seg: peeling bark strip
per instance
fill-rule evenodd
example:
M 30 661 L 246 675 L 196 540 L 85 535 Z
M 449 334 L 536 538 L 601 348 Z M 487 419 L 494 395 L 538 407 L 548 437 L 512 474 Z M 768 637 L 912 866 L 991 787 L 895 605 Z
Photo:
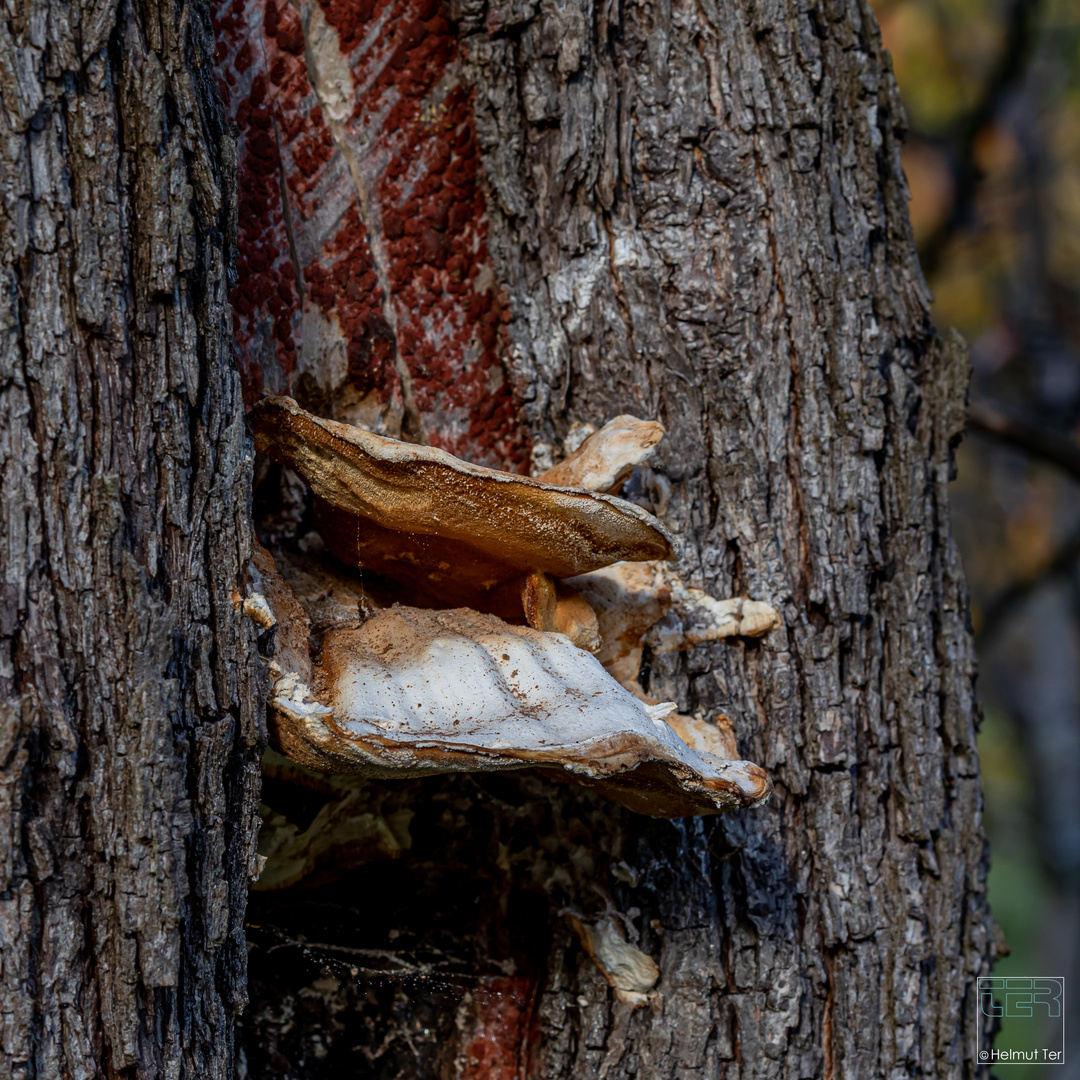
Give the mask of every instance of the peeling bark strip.
M 507 312 L 488 260 L 486 209 L 478 183 L 478 155 L 469 91 L 461 81 L 459 40 L 435 0 L 330 0 L 294 5 L 284 0 L 232 0 L 217 7 L 219 82 L 241 129 L 238 284 L 232 295 L 247 405 L 266 393 L 291 393 L 318 414 L 361 422 L 388 435 L 404 434 L 485 463 L 522 468 L 527 458 L 516 398 L 506 380 L 500 347 Z
M 258 804 L 253 630 L 230 609 L 228 596 L 248 555 L 251 452 L 231 351 L 225 270 L 233 256 L 235 150 L 210 79 L 212 42 L 206 11 L 185 3 L 57 4 L 32 0 L 0 13 L 0 746 L 0 1076 L 16 1078 L 181 1077 L 222 1080 L 233 1075 L 233 1023 L 246 999 L 246 957 L 242 924 Z
M 491 941 L 521 895 L 549 913 L 543 954 L 517 958 L 537 983 L 535 1076 L 959 1077 L 975 1072 L 975 975 L 985 972 L 991 946 L 964 586 L 947 516 L 951 448 L 962 430 L 964 350 L 934 339 L 898 161 L 904 117 L 870 11 L 863 2 L 594 4 L 590 0 L 452 0 L 426 24 L 389 19 L 391 8 L 350 5 L 359 21 L 348 28 L 329 6 L 322 12 L 349 61 L 353 97 L 279 92 L 276 116 L 340 125 L 317 201 L 336 228 L 353 202 L 374 237 L 367 258 L 385 291 L 395 266 L 384 181 L 422 185 L 454 169 L 458 153 L 403 158 L 363 186 L 342 181 L 352 161 L 381 170 L 383 147 L 396 138 L 385 120 L 409 84 L 385 82 L 408 49 L 433 48 L 453 34 L 440 84 L 470 102 L 488 192 L 484 241 L 510 315 L 504 356 L 536 442 L 558 442 L 573 420 L 596 423 L 623 412 L 657 417 L 670 432 L 636 491 L 688 541 L 694 572 L 711 595 L 768 599 L 784 612 L 785 625 L 761 640 L 646 657 L 641 679 L 652 698 L 731 717 L 742 755 L 761 762 L 777 779 L 777 794 L 766 812 L 706 823 L 665 826 L 594 806 L 534 778 L 513 780 L 497 792 L 445 783 L 417 787 L 417 820 L 428 820 L 426 853 L 401 860 L 395 910 L 369 900 L 385 923 L 422 934 L 433 915 L 480 971 L 515 958 L 514 947 Z M 605 910 L 640 911 L 641 942 L 661 972 L 650 1007 L 628 1015 L 614 1006 L 557 911 L 575 910 L 594 922 Z M 465 406 L 421 394 L 424 384 L 402 330 L 411 309 L 403 291 L 382 309 L 410 373 L 426 431 L 448 422 L 454 452 L 480 460 L 490 451 L 458 418 Z M 380 1062 L 424 1059 L 407 1021 L 384 1013 Z M 406 910 L 402 897 L 444 897 L 454 871 L 489 883 L 452 915 L 434 899 Z M 300 253 L 301 278 L 316 262 L 339 276 L 334 305 L 350 295 L 335 249 L 309 256 L 333 231 L 327 226 Z M 320 1075 L 303 1033 L 291 1031 L 289 1075 Z M 483 835 L 436 831 L 440 805 L 456 807 Z M 412 280 L 442 279 L 437 232 Z M 265 1009 L 251 1022 L 250 1048 L 280 1031 Z M 276 46 L 302 48 L 279 8 Z M 289 195 L 305 173 L 297 161 L 283 167 Z M 308 11 L 305 66 L 319 72 Z M 275 144 L 282 155 L 306 144 L 286 133 Z M 441 323 L 428 315 L 426 341 L 438 348 Z M 352 893 L 374 896 L 375 876 Z

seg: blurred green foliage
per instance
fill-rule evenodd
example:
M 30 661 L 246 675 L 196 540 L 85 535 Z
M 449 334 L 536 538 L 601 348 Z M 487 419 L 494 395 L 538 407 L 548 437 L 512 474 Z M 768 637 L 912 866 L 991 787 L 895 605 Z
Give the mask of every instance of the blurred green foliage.
M 981 766 L 987 796 L 986 825 L 992 846 L 989 890 L 995 918 L 1004 931 L 1011 952 L 994 965 L 994 975 L 1007 976 L 1058 975 L 1058 970 L 1047 970 L 1043 946 L 1043 933 L 1054 890 L 1031 839 L 1037 825 L 1032 802 L 1031 779 L 1015 727 L 1000 710 L 986 709 L 980 739 Z M 1044 1065 L 1012 1064 L 998 1067 L 1000 1075 L 1018 1080 L 1039 1076 Z M 1015 1045 L 1010 1020 L 1006 1017 L 996 1041 L 999 1048 Z

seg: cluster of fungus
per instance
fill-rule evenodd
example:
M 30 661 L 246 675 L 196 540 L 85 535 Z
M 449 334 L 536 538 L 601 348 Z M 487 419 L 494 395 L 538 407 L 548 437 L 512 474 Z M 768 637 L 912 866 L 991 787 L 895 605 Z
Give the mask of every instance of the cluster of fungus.
M 318 772 L 389 778 L 443 773 L 533 768 L 592 788 L 640 813 L 674 818 L 760 805 L 773 790 L 768 775 L 754 763 L 738 760 L 729 724 L 676 714 L 674 703 L 649 701 L 637 680 L 644 646 L 663 652 L 733 635 L 762 635 L 780 622 L 776 611 L 765 603 L 739 599 L 718 601 L 684 585 L 667 565 L 675 556 L 673 539 L 655 516 L 614 494 L 663 437 L 662 426 L 623 415 L 589 437 L 574 455 L 535 479 L 475 466 L 436 448 L 405 443 L 311 415 L 289 398 L 266 398 L 252 412 L 257 450 L 299 474 L 314 494 L 315 519 L 327 551 L 341 562 L 390 584 L 383 606 L 374 606 L 362 580 L 328 563 L 259 552 L 252 581 L 277 620 L 269 730 L 273 745 L 286 757 Z

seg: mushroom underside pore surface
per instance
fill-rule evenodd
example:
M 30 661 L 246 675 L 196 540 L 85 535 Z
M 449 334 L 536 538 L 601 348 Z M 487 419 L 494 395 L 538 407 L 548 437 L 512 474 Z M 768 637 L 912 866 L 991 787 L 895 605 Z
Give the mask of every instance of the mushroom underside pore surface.
M 724 742 L 699 742 L 703 752 L 693 751 L 664 719 L 674 705 L 648 706 L 620 686 L 595 659 L 561 634 L 538 631 L 466 609 L 436 611 L 395 605 L 363 619 L 354 602 L 357 586 L 314 559 L 289 557 L 281 567 L 301 590 L 300 601 L 266 556 L 260 556 L 262 589 L 290 611 L 289 624 L 279 623 L 274 649 L 296 666 L 286 672 L 276 660 L 271 665 L 275 680 L 270 712 L 271 742 L 287 757 L 321 773 L 343 773 L 388 778 L 442 773 L 536 768 L 560 779 L 588 786 L 639 812 L 660 816 L 709 814 L 761 804 L 771 792 L 771 781 L 757 765 L 712 754 Z M 309 641 L 316 642 L 317 664 L 310 660 Z

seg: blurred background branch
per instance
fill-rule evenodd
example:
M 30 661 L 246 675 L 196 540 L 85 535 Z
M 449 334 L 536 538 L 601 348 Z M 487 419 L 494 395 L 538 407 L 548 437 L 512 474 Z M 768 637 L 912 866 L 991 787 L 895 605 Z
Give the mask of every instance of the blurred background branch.
M 988 406 L 980 404 L 971 404 L 968 409 L 968 426 L 971 431 L 985 435 L 1022 450 L 1036 458 L 1060 468 L 1076 480 L 1080 480 L 1080 445 L 1070 439 L 1057 436 L 1031 424 L 1010 418 Z
M 977 642 L 980 648 L 985 648 L 996 632 L 1005 625 L 1010 614 L 1032 595 L 1039 586 L 1049 578 L 1060 575 L 1066 575 L 1075 565 L 1080 555 L 1080 530 L 1075 530 L 1045 566 L 1025 577 L 1012 582 L 998 596 L 988 603 L 981 620 Z
M 1005 14 L 1003 30 L 1004 44 L 997 62 L 988 79 L 980 98 L 971 110 L 956 119 L 945 136 L 934 141 L 943 147 L 950 159 L 954 195 L 949 213 L 918 245 L 925 275 L 931 276 L 936 272 L 956 231 L 971 222 L 977 188 L 984 174 L 976 159 L 976 146 L 979 136 L 994 119 L 1008 98 L 1008 93 L 1023 78 L 1031 56 L 1036 20 L 1041 0 L 1014 0 Z

